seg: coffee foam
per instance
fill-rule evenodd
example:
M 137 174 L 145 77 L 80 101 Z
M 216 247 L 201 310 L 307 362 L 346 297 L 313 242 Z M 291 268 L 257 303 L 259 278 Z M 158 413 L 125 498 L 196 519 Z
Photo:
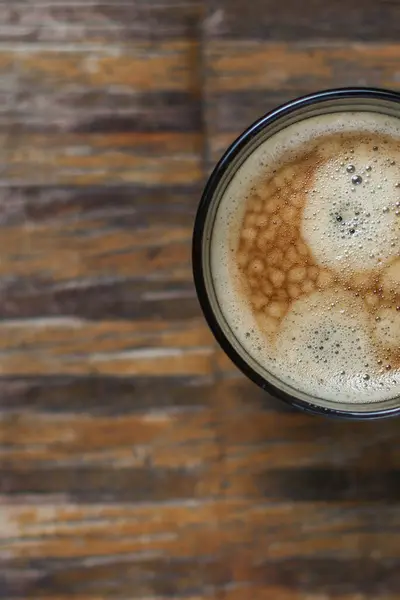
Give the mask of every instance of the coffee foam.
M 397 118 L 364 112 L 347 112 L 313 117 L 292 125 L 269 138 L 249 156 L 230 182 L 219 204 L 211 238 L 211 271 L 217 299 L 223 315 L 238 341 L 257 364 L 261 374 L 270 373 L 279 380 L 313 396 L 337 402 L 374 402 L 397 397 L 400 392 L 400 122 Z

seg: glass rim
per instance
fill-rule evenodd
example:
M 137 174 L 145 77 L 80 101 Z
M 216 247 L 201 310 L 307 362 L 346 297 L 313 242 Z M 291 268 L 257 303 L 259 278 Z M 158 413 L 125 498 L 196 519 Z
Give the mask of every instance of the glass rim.
M 317 404 L 318 398 L 306 393 L 310 397 L 310 401 L 296 397 L 275 385 L 254 369 L 235 348 L 224 331 L 211 304 L 207 288 L 203 261 L 204 237 L 206 221 L 218 187 L 233 161 L 238 158 L 243 151 L 258 134 L 273 123 L 305 107 L 329 101 L 353 99 L 381 100 L 400 104 L 400 93 L 385 89 L 365 87 L 349 87 L 326 90 L 299 97 L 279 106 L 258 119 L 234 140 L 217 163 L 206 183 L 197 211 L 195 219 L 192 246 L 192 263 L 194 283 L 201 308 L 210 329 L 222 349 L 236 366 L 243 373 L 258 386 L 290 405 L 303 411 L 314 414 L 353 420 L 367 420 L 391 417 L 400 415 L 400 396 L 395 398 L 378 402 L 360 403 L 338 403 L 337 407 L 328 407 Z M 381 405 L 398 400 L 398 406 L 385 407 Z

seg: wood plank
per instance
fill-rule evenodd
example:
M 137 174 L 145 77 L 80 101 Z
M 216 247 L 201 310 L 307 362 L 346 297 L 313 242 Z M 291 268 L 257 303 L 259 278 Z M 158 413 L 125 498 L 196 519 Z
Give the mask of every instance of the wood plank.
M 396 74 L 400 52 L 400 45 L 396 43 L 390 44 L 350 44 L 345 47 L 340 44 L 330 44 L 325 42 L 313 43 L 259 43 L 253 41 L 237 43 L 231 40 L 210 42 L 207 49 L 207 59 L 210 66 L 209 91 L 219 93 L 234 91 L 265 90 L 280 91 L 290 93 L 298 89 L 301 82 L 301 89 L 321 89 L 338 85 L 380 85 L 385 87 L 398 86 Z
M 159 186 L 154 182 L 151 186 L 129 185 L 115 185 L 82 187 L 78 186 L 18 186 L 0 186 L 0 226 L 22 225 L 27 222 L 34 225 L 55 224 L 59 227 L 63 222 L 68 223 L 81 219 L 90 222 L 108 218 L 115 227 L 127 228 L 135 226 L 139 228 L 151 225 L 180 226 L 191 227 L 201 191 L 198 185 Z
M 143 187 L 139 185 L 94 187 L 0 187 L 0 243 L 2 258 L 0 285 L 0 318 L 19 318 L 68 315 L 91 319 L 174 318 L 179 313 L 180 318 L 194 318 L 200 314 L 195 292 L 191 283 L 190 249 L 193 217 L 200 193 L 199 186 L 192 184 L 184 185 Z M 156 157 L 153 164 L 159 165 Z
M 134 232 L 123 237 L 116 235 L 117 243 L 123 243 L 119 251 L 113 246 L 112 241 L 113 234 L 109 234 L 109 248 L 105 242 L 103 252 L 100 244 L 94 239 L 89 239 L 90 225 L 84 230 L 81 223 L 70 227 L 70 232 L 65 231 L 65 247 L 61 243 L 61 237 L 51 231 L 48 238 L 40 236 L 40 228 L 26 228 L 23 236 L 22 229 L 6 231 L 2 241 L 2 246 L 9 242 L 12 248 L 20 250 L 15 254 L 9 253 L 0 267 L 0 276 L 4 277 L 13 272 L 15 276 L 28 278 L 30 274 L 34 278 L 44 272 L 47 280 L 64 282 L 68 280 L 89 278 L 90 274 L 97 272 L 100 277 L 112 277 L 129 278 L 160 274 L 171 274 L 171 278 L 178 280 L 184 280 L 190 271 L 190 242 L 187 231 L 176 232 L 178 239 L 165 246 L 136 247 L 134 243 L 126 245 L 129 240 L 134 238 Z M 83 237 L 87 237 L 87 242 L 79 239 L 79 230 L 83 232 Z
M 157 275 L 158 279 L 152 280 L 151 275 L 140 280 L 128 276 L 102 277 L 97 280 L 83 277 L 62 282 L 55 282 L 38 276 L 17 278 L 13 281 L 2 280 L 0 284 L 0 318 L 31 318 L 47 316 L 69 316 L 92 320 L 135 319 L 149 319 L 162 320 L 175 319 L 177 314 L 183 319 L 194 319 L 200 315 L 199 305 L 190 280 L 190 269 L 184 266 L 176 271 L 176 275 L 169 278 L 167 273 L 158 271 Z
M 88 538 L 92 532 L 98 538 L 114 537 L 122 542 L 124 537 L 156 536 L 175 533 L 177 521 L 182 531 L 195 533 L 195 529 L 206 523 L 209 535 L 215 534 L 217 529 L 224 529 L 227 535 L 235 535 L 232 525 L 239 526 L 241 534 L 250 535 L 260 528 L 256 540 L 259 545 L 265 534 L 273 537 L 276 528 L 282 528 L 282 540 L 275 539 L 274 547 L 270 546 L 268 553 L 275 558 L 295 556 L 287 543 L 300 544 L 314 537 L 333 538 L 328 544 L 340 544 L 340 536 L 366 532 L 366 525 L 371 524 L 371 531 L 379 535 L 381 527 L 386 534 L 392 527 L 395 534 L 399 524 L 400 512 L 396 505 L 379 506 L 373 502 L 358 503 L 352 502 L 331 503 L 319 502 L 314 503 L 298 502 L 295 508 L 290 504 L 261 502 L 247 499 L 220 498 L 201 501 L 192 500 L 182 504 L 161 502 L 156 513 L 153 503 L 136 505 L 131 504 L 94 506 L 90 504 L 73 504 L 67 502 L 59 507 L 47 502 L 37 505 L 11 505 L 4 508 L 7 519 L 0 533 L 0 540 L 11 540 L 12 544 L 18 546 L 21 542 L 18 535 L 22 533 L 25 539 L 36 544 L 52 541 L 56 543 L 59 536 L 71 540 L 77 535 Z M 315 516 L 305 532 L 301 533 L 301 524 L 307 523 L 311 512 Z M 355 557 L 363 548 L 361 544 L 347 550 Z M 55 556 L 60 557 L 65 556 L 61 543 Z M 118 535 L 110 536 L 110 526 Z M 328 536 L 333 531 L 337 536 Z M 252 551 L 250 546 L 246 552 Z M 271 528 L 268 535 L 267 527 Z
M 244 596 L 254 600 L 270 600 L 272 594 L 274 599 L 279 600 L 320 600 L 322 594 L 289 590 L 282 586 L 242 583 L 236 584 L 228 583 L 221 586 L 208 586 L 200 591 L 201 595 L 194 595 L 190 593 L 178 596 L 187 600 L 220 600 L 222 595 L 225 600 L 242 600 Z M 341 600 L 363 600 L 369 596 L 356 592 L 343 594 L 339 596 Z M 70 596 L 59 594 L 49 596 L 47 593 L 46 600 L 69 600 Z M 384 592 L 384 596 L 374 596 L 374 598 L 389 600 L 398 600 L 398 595 Z M 104 596 L 91 595 L 89 600 L 104 600 Z M 74 595 L 74 600 L 86 600 L 87 595 Z M 157 600 L 169 600 L 171 595 L 163 596 L 157 595 Z M 13 600 L 25 600 L 27 597 L 13 596 Z M 12 588 L 14 593 L 16 589 L 21 589 L 21 586 Z M 7 590 L 12 589 L 8 586 Z M 210 591 L 210 587 L 214 590 Z
M 30 82 L 36 95 L 58 83 L 61 93 L 70 89 L 73 84 L 88 88 L 92 87 L 93 92 L 103 86 L 124 85 L 127 90 L 149 92 L 157 90 L 187 91 L 200 90 L 196 70 L 190 71 L 189 66 L 195 67 L 199 49 L 198 43 L 194 40 L 183 39 L 170 40 L 168 41 L 122 41 L 116 45 L 108 45 L 99 40 L 98 44 L 67 45 L 47 44 L 6 44 L 0 45 L 0 71 L 4 78 L 17 77 L 16 82 L 22 93 Z
M 311 40 L 332 39 L 345 41 L 398 41 L 400 36 L 400 8 L 397 0 L 389 0 L 381 4 L 371 1 L 351 0 L 344 5 L 339 2 L 327 3 L 322 0 L 311 0 L 300 7 L 297 0 L 287 0 L 283 2 L 276 0 L 256 0 L 251 3 L 241 0 L 207 0 L 208 17 L 206 23 L 206 30 L 209 36 L 215 38 L 225 38 L 263 40 L 267 39 L 289 41 L 303 39 Z
M 216 161 L 233 139 L 254 121 L 273 108 L 295 97 L 323 89 L 356 85 L 400 89 L 397 72 L 400 55 L 400 45 L 396 43 L 350 43 L 345 45 L 338 42 L 316 41 L 295 41 L 287 43 L 246 40 L 239 42 L 225 39 L 209 41 L 206 51 L 206 62 L 209 75 L 207 81 L 207 121 L 210 134 L 208 147 L 210 164 Z
M 145 136 L 135 133 L 121 134 L 93 134 L 84 136 L 77 134 L 64 135 L 42 134 L 0 135 L 0 142 L 3 147 L 3 179 L 5 183 L 43 185 L 81 185 L 131 183 L 142 185 L 168 185 L 197 183 L 202 180 L 202 167 L 201 158 L 202 138 L 198 134 L 184 133 L 161 133 L 149 134 Z
M 191 408 L 199 409 L 208 406 L 209 401 L 213 400 L 215 392 L 213 377 L 130 377 L 122 378 L 97 376 L 69 377 L 57 376 L 13 378 L 0 377 L 0 407 L 2 418 L 6 419 L 8 414 L 27 415 L 34 413 L 45 414 L 47 419 L 52 414 L 69 414 L 101 416 L 116 416 L 129 415 L 146 411 L 164 411 Z
M 12 5 L 7 0 L 0 2 L 0 41 L 7 42 L 19 41 L 27 43 L 40 42 L 76 43 L 83 42 L 117 42 L 134 39 L 171 39 L 183 37 L 195 37 L 198 30 L 198 23 L 202 7 L 201 2 L 194 0 L 159 0 L 155 3 L 144 0 L 136 0 L 132 2 L 125 0 L 115 0 L 111 2 L 106 0 L 66 0 L 62 2 L 58 0 L 30 0 L 28 4 L 25 0 L 13 0 Z
M 190 501 L 184 504 L 158 504 L 156 513 L 154 504 L 137 506 L 102 506 L 66 504 L 60 507 L 42 504 L 36 507 L 18 506 L 7 508 L 6 528 L 2 533 L 2 538 L 10 541 L 15 559 L 6 561 L 5 567 L 10 589 L 35 596 L 46 580 L 46 592 L 59 595 L 64 592 L 61 581 L 70 585 L 74 580 L 77 587 L 69 587 L 70 593 L 77 594 L 85 582 L 101 586 L 95 593 L 102 593 L 115 581 L 114 593 L 124 593 L 126 577 L 140 598 L 166 592 L 157 587 L 165 583 L 164 568 L 172 566 L 169 593 L 191 598 L 194 592 L 200 597 L 208 597 L 206 589 L 211 583 L 224 590 L 225 585 L 230 587 L 229 593 L 241 590 L 277 590 L 279 598 L 305 597 L 291 594 L 316 594 L 325 591 L 334 597 L 347 598 L 347 594 L 362 592 L 366 598 L 399 593 L 399 582 L 396 572 L 398 549 L 393 531 L 399 524 L 399 508 L 368 502 L 362 505 L 347 502 L 338 504 L 312 503 L 299 503 L 294 510 L 290 504 L 262 504 L 240 500 L 208 500 L 204 502 Z M 182 589 L 181 570 L 193 560 L 198 562 L 185 575 L 186 588 Z M 19 575 L 19 588 L 12 587 L 14 573 Z M 365 569 L 370 574 L 364 585 Z M 150 587 L 145 589 L 140 586 L 146 581 Z M 25 562 L 35 552 L 36 559 Z M 78 547 L 74 542 L 78 536 L 81 541 Z M 365 528 L 372 529 L 376 533 L 366 533 Z M 150 581 L 146 576 L 155 569 Z M 179 521 L 179 536 L 175 529 Z M 384 581 L 384 588 L 376 582 Z M 274 537 L 279 529 L 279 538 Z
M 168 41 L 122 41 L 117 45 L 98 44 L 66 45 L 17 44 L 0 46 L 0 74 L 4 83 L 1 87 L 0 140 L 2 147 L 2 181 L 49 185 L 135 182 L 143 185 L 195 182 L 202 179 L 201 159 L 202 149 L 200 97 L 200 59 L 198 42 L 192 40 L 176 39 Z
M 200 101 L 197 92 L 164 89 L 160 90 L 141 91 L 124 86 L 115 87 L 99 86 L 95 90 L 72 83 L 69 87 L 62 88 L 62 83 L 44 86 L 38 90 L 33 90 L 34 84 L 29 81 L 18 84 L 25 89 L 16 94 L 9 90 L 5 91 L 0 89 L 0 98 L 2 102 L 0 109 L 0 132 L 10 131 L 14 134 L 51 132 L 92 133 L 115 133 L 153 131 L 167 131 L 188 132 L 199 131 L 201 127 L 201 116 Z
M 148 343 L 150 338 L 145 339 L 137 336 L 135 326 L 129 326 L 127 322 L 95 323 L 67 318 L 63 319 L 46 319 L 11 321 L 0 323 L 2 342 L 1 371 L 3 375 L 82 375 L 97 374 L 123 376 L 128 375 L 150 375 L 155 372 L 161 375 L 207 375 L 213 372 L 212 360 L 214 353 L 214 344 L 210 334 L 203 321 L 197 328 L 190 321 L 171 329 L 171 335 L 162 342 L 163 332 L 159 339 L 154 340 L 154 345 Z
M 381 550 L 373 555 L 377 562 L 399 559 L 399 550 L 395 538 L 400 516 L 384 510 L 380 518 L 373 521 L 382 532 L 365 532 L 365 524 L 378 506 L 370 504 L 359 510 L 349 504 L 343 503 L 331 508 L 324 505 L 313 504 L 316 522 L 308 533 L 298 533 L 302 523 L 310 518 L 311 505 L 300 503 L 296 512 L 289 506 L 279 507 L 275 505 L 246 508 L 242 502 L 202 501 L 189 501 L 179 506 L 175 503 L 160 504 L 158 518 L 154 519 L 154 506 L 131 511 L 128 506 L 118 508 L 87 505 L 55 507 L 50 505 L 39 507 L 16 507 L 6 513 L 11 522 L 1 539 L 9 542 L 17 561 L 28 558 L 34 549 L 37 562 L 45 561 L 50 555 L 62 565 L 91 557 L 96 562 L 106 559 L 112 549 L 117 558 L 131 558 L 133 554 L 142 555 L 145 537 L 148 544 L 147 552 L 162 557 L 170 556 L 182 560 L 192 555 L 194 549 L 198 552 L 200 561 L 213 553 L 218 554 L 223 549 L 237 560 L 242 546 L 243 566 L 248 569 L 259 559 L 259 563 L 293 560 L 298 557 L 311 560 L 321 557 L 334 560 L 335 554 L 340 553 L 342 560 L 354 560 L 369 556 L 375 547 Z M 62 515 L 64 526 L 52 525 L 58 515 Z M 273 531 L 277 526 L 282 530 L 281 539 L 277 540 Z M 79 549 L 73 546 L 77 536 L 83 541 Z M 239 521 L 244 517 L 249 521 L 246 528 Z M 179 535 L 176 535 L 175 521 L 180 522 Z M 384 520 L 390 518 L 390 527 L 385 527 Z M 324 523 L 334 520 L 332 529 Z M 235 581 L 241 582 L 240 570 Z M 23 541 L 19 538 L 23 531 Z
M 179 411 L 163 411 L 119 417 L 94 418 L 85 415 L 73 416 L 43 417 L 43 415 L 25 417 L 11 416 L 4 418 L 0 431 L 1 438 L 4 445 L 1 455 L 8 468 L 30 468 L 41 465 L 51 468 L 59 464 L 70 465 L 83 463 L 97 465 L 103 461 L 124 467 L 131 466 L 145 467 L 150 460 L 155 466 L 172 468 L 197 466 L 201 461 L 201 444 L 207 442 L 215 437 L 216 428 L 212 428 L 213 416 L 210 411 L 181 407 Z M 199 452 L 197 460 L 187 444 L 187 451 L 179 456 L 181 446 L 189 439 Z M 172 456 L 164 455 L 163 450 L 171 450 L 175 450 L 177 461 L 171 460 Z M 82 452 L 86 449 L 85 458 L 82 460 Z M 137 455 L 134 450 L 136 445 L 138 450 Z
M 45 47 L 38 45 L 0 45 L 0 72 L 3 83 L 0 89 L 1 106 L 0 113 L 0 131 L 16 133 L 55 131 L 105 132 L 109 131 L 164 130 L 192 131 L 200 129 L 199 68 L 199 46 L 194 42 L 181 40 L 166 42 L 121 43 L 117 46 L 94 45 L 65 47 L 56 45 Z
M 309 469 L 324 485 L 332 469 L 332 486 L 335 486 L 336 468 L 339 475 L 351 467 L 360 472 L 361 479 L 365 471 L 375 471 L 384 459 L 384 470 L 396 471 L 400 464 L 400 454 L 395 444 L 395 429 L 379 432 L 370 427 L 367 438 L 354 427 L 345 429 L 341 447 L 337 450 L 337 433 L 331 432 L 331 438 L 320 440 L 321 431 L 314 427 L 307 427 L 309 418 L 291 414 L 268 413 L 237 414 L 236 421 L 263 422 L 259 435 L 265 434 L 258 442 L 255 432 L 246 442 L 241 439 L 232 442 L 226 434 L 226 425 L 214 414 L 202 411 L 189 404 L 169 413 L 167 407 L 157 413 L 125 414 L 121 417 L 97 417 L 82 415 L 43 416 L 30 413 L 25 417 L 12 414 L 3 418 L 0 433 L 5 448 L 0 455 L 9 467 L 31 469 L 55 466 L 59 464 L 78 466 L 83 463 L 96 466 L 103 461 L 116 466 L 146 466 L 149 460 L 153 466 L 170 468 L 196 465 L 204 453 L 200 441 L 210 437 L 205 433 L 210 427 L 224 449 L 224 465 L 216 465 L 220 476 L 225 479 L 232 495 L 235 489 L 244 492 L 239 486 L 244 482 L 262 478 L 267 464 L 269 469 L 289 469 L 295 478 L 303 476 L 302 470 Z M 193 446 L 187 444 L 183 455 L 181 446 L 185 430 Z M 290 441 L 281 442 L 282 436 L 290 436 Z M 136 445 L 140 447 L 137 454 L 131 450 Z M 84 446 L 86 450 L 84 460 L 82 454 Z M 326 478 L 321 472 L 327 468 Z M 131 403 L 135 407 L 134 395 Z M 305 487 L 315 488 L 314 484 Z
M 400 496 L 399 480 L 400 456 L 396 446 L 396 422 L 368 423 L 362 429 L 358 423 L 344 423 L 314 419 L 297 412 L 277 412 L 235 402 L 235 385 L 230 381 L 212 389 L 205 406 L 178 405 L 174 411 L 162 410 L 105 417 L 70 413 L 67 403 L 63 414 L 31 413 L 25 417 L 8 409 L 0 433 L 3 443 L 2 460 L 5 475 L 3 491 L 22 501 L 28 493 L 35 499 L 47 494 L 66 496 L 77 502 L 122 502 L 128 499 L 143 500 L 175 498 L 174 494 L 183 493 L 187 498 L 186 477 L 200 478 L 190 493 L 196 498 L 213 495 L 229 498 L 250 498 L 257 502 L 267 500 L 296 501 L 373 501 L 389 505 L 397 502 Z M 136 480 L 154 472 L 162 473 L 163 487 L 138 490 Z
M 400 497 L 399 468 L 389 468 L 382 471 L 369 471 L 358 469 L 354 466 L 343 468 L 329 468 L 324 465 L 319 468 L 285 468 L 269 469 L 251 466 L 252 472 L 239 469 L 235 471 L 227 461 L 208 464 L 206 460 L 212 461 L 218 453 L 215 444 L 206 441 L 200 448 L 189 449 L 189 455 L 182 467 L 179 461 L 157 459 L 161 466 L 151 463 L 152 452 L 149 453 L 149 461 L 143 466 L 128 466 L 132 463 L 139 462 L 129 458 L 130 449 L 117 451 L 109 457 L 116 463 L 113 467 L 103 466 L 100 458 L 88 456 L 88 464 L 82 467 L 77 460 L 72 460 L 71 465 L 45 466 L 7 468 L 7 461 L 2 471 L 2 481 L 0 487 L 0 498 L 4 502 L 7 495 L 13 503 L 23 504 L 27 502 L 35 504 L 48 500 L 61 505 L 67 498 L 70 502 L 102 504 L 108 503 L 176 501 L 221 497 L 258 499 L 263 498 L 267 501 L 286 502 L 331 502 L 352 501 L 362 503 L 370 501 L 381 505 L 398 504 Z M 196 453 L 204 462 L 196 461 Z M 103 459 L 109 456 L 106 451 Z
M 246 589 L 250 579 L 257 585 L 279 593 L 275 598 L 317 598 L 328 593 L 331 598 L 349 598 L 348 594 L 363 594 L 361 598 L 387 598 L 386 593 L 396 595 L 399 591 L 399 584 L 395 561 L 389 559 L 380 561 L 372 558 L 345 560 L 339 557 L 326 559 L 320 558 L 269 561 L 258 565 L 239 564 L 237 555 L 232 555 L 230 565 L 220 558 L 213 565 L 206 560 L 200 562 L 192 557 L 165 560 L 155 557 L 122 560 L 117 558 L 99 563 L 93 562 L 86 565 L 76 561 L 63 564 L 56 560 L 46 562 L 30 561 L 31 568 L 23 574 L 23 579 L 17 580 L 11 568 L 6 580 L 7 598 L 24 597 L 58 597 L 62 596 L 67 588 L 72 597 L 84 598 L 89 587 L 90 598 L 95 597 L 164 598 L 173 596 L 187 598 L 206 597 L 209 590 L 214 590 L 225 596 L 224 590 L 232 586 Z M 240 573 L 240 580 L 232 584 L 232 574 Z

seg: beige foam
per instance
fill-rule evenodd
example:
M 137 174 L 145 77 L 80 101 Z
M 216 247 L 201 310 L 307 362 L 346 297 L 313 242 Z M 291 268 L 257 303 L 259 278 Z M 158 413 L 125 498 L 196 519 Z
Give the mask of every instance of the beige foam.
M 347 144 L 344 138 L 342 150 L 338 150 L 338 143 L 333 144 L 332 153 L 328 153 L 330 145 L 324 147 L 326 161 L 316 170 L 313 185 L 315 192 L 307 194 L 302 223 L 302 235 L 318 263 L 325 266 L 342 275 L 346 272 L 351 278 L 355 271 L 366 271 L 377 268 L 400 253 L 400 220 L 396 203 L 400 198 L 399 189 L 395 187 L 400 173 L 400 151 L 398 143 L 393 141 L 386 144 L 378 136 L 376 142 L 371 141 L 369 137 L 361 135 L 358 140 L 354 137 L 355 153 L 348 152 L 348 147 L 353 144 L 350 135 Z M 352 178 L 362 183 L 353 185 Z M 378 145 L 378 150 L 372 150 Z
M 376 312 L 375 323 L 375 334 L 377 339 L 383 347 L 387 347 L 396 351 L 397 353 L 400 346 L 400 310 L 395 307 L 383 307 Z
M 398 119 L 370 113 L 339 113 L 317 117 L 293 125 L 269 139 L 246 160 L 228 187 L 219 205 L 212 238 L 212 275 L 218 300 L 225 317 L 238 340 L 257 363 L 260 372 L 267 371 L 280 380 L 310 394 L 343 402 L 379 401 L 400 394 L 400 359 L 398 342 L 400 293 L 399 227 L 400 123 Z M 317 320 L 325 329 L 333 330 L 340 346 L 333 356 L 316 361 L 307 352 L 309 330 Z M 357 345 L 346 333 L 351 320 L 357 331 Z M 341 366 L 349 363 L 343 376 Z M 300 341 L 295 344 L 293 338 L 298 336 Z
M 277 333 L 276 354 L 277 367 L 288 372 L 291 379 L 296 382 L 307 378 L 308 384 L 315 388 L 328 388 L 331 392 L 340 393 L 343 385 L 358 393 L 365 400 L 369 394 L 368 384 L 372 376 L 377 382 L 378 376 L 376 365 L 375 351 L 369 335 L 368 315 L 363 309 L 361 300 L 357 300 L 350 292 L 335 290 L 316 292 L 295 302 Z

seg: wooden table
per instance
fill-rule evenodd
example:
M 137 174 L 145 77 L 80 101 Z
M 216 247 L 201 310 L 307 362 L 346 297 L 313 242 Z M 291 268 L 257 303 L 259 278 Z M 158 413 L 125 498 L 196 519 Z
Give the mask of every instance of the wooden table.
M 0 130 L 1 142 L 0 235 L 0 454 L 0 598 L 60 600 L 144 599 L 227 600 L 393 600 L 400 597 L 400 459 L 398 422 L 344 423 L 313 418 L 289 410 L 245 380 L 218 349 L 201 316 L 192 283 L 190 257 L 192 223 L 204 177 L 227 143 L 255 118 L 278 103 L 305 92 L 347 84 L 400 87 L 400 1 L 375 1 L 271 0 L 1 0 L 0 5 Z

